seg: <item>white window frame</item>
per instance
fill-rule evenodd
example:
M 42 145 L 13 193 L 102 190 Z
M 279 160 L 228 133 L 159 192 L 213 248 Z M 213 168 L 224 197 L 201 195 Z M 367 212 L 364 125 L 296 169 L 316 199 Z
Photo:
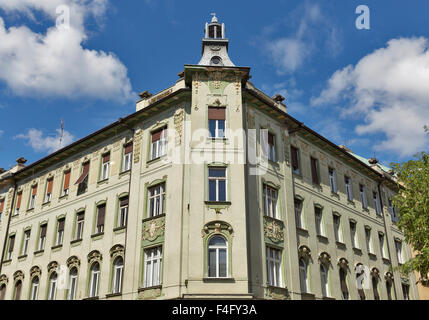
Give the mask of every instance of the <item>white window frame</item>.
M 209 124 L 211 120 L 212 121 L 215 121 L 215 136 L 212 136 L 212 132 L 209 131 L 210 137 L 210 138 L 215 139 L 223 139 L 226 137 L 226 120 L 213 119 L 209 119 Z M 220 128 L 219 130 L 219 125 L 220 121 L 224 122 L 224 126 L 225 130 L 224 128 L 223 132 Z M 222 132 L 223 134 L 224 135 L 219 134 Z
M 403 264 L 404 263 L 402 247 L 402 242 L 397 240 L 395 240 L 395 246 L 398 262 L 399 264 Z
M 320 264 L 320 268 L 321 284 L 322 293 L 323 297 L 329 297 L 330 295 L 329 284 L 329 280 L 328 269 L 322 264 Z
M 31 210 L 29 209 L 34 209 L 35 205 L 36 195 L 38 194 L 31 194 L 30 197 L 29 208 L 27 209 Z M 32 193 L 32 190 L 31 191 Z
M 162 246 L 152 247 L 154 248 L 145 249 L 144 253 L 145 257 L 144 266 L 144 281 L 143 285 L 145 288 L 157 286 L 161 285 L 162 281 L 162 260 L 163 262 L 162 255 Z M 156 277 L 156 273 L 159 276 Z M 157 273 L 154 272 L 155 269 Z
M 385 235 L 383 233 L 379 233 L 378 235 L 379 237 L 379 241 L 381 254 L 382 258 L 386 258 L 385 245 Z
M 90 282 L 89 293 L 89 297 L 97 297 L 98 295 L 99 284 L 100 276 L 100 264 L 97 262 L 96 262 L 91 265 L 90 274 Z M 95 270 L 95 266 L 98 265 L 98 270 Z
M 76 268 L 73 268 L 73 269 L 69 271 L 69 286 L 67 294 L 67 300 L 75 300 L 76 296 L 76 292 L 78 281 L 78 272 Z M 73 275 L 72 270 L 76 270 L 76 274 L 74 274 Z
M 339 242 L 343 242 L 341 223 L 341 215 L 337 214 L 333 214 L 333 218 L 334 232 L 335 240 Z M 338 224 L 335 223 L 336 221 L 335 217 L 336 218 L 338 219 Z
M 130 153 L 125 153 L 123 156 L 122 172 L 124 172 L 130 170 L 131 170 L 132 160 L 132 156 L 133 152 L 128 152 Z
M 48 300 L 55 300 L 56 296 L 57 286 L 58 276 L 54 271 L 54 273 L 50 275 L 49 280 L 49 287 Z M 55 278 L 52 277 L 56 276 L 55 277 Z
M 367 209 L 368 207 L 367 199 L 366 194 L 366 187 L 362 184 L 360 184 L 359 187 L 360 195 L 363 209 Z
M 151 140 L 150 154 L 150 160 L 153 160 L 161 157 L 167 154 L 167 138 L 166 136 L 167 132 L 167 128 L 162 129 L 162 130 L 160 139 L 157 140 L 153 142 Z M 151 139 L 153 138 L 152 137 L 153 131 L 151 134 Z
M 32 278 L 31 283 L 31 287 L 30 300 L 37 300 L 38 295 L 39 291 L 40 283 L 40 278 L 36 276 Z M 37 279 L 37 283 L 34 282 L 35 279 Z
M 381 205 L 380 203 L 380 199 L 378 191 L 373 191 L 373 197 L 375 206 L 375 210 L 377 215 L 382 215 Z
M 309 292 L 308 279 L 307 264 L 302 257 L 299 260 L 299 274 L 300 286 L 302 293 L 307 293 Z M 301 263 L 302 261 L 302 265 Z
M 119 257 L 115 259 L 113 267 L 112 289 L 113 294 L 122 292 L 123 269 L 124 268 L 123 257 Z M 121 264 L 117 263 L 121 260 Z
M 357 235 L 357 222 L 351 221 L 349 222 L 350 226 L 350 231 L 352 246 L 354 248 L 359 248 L 359 245 Z M 352 230 L 351 226 L 353 223 L 354 227 Z
M 109 161 L 102 163 L 102 171 L 101 180 L 107 180 L 109 178 L 110 160 Z
M 126 225 L 126 224 L 128 213 L 129 204 L 121 206 L 119 206 L 118 218 L 117 225 L 119 227 L 125 227 Z
M 281 250 L 277 249 L 267 246 L 266 249 L 266 253 L 267 275 L 267 284 L 271 286 L 279 287 L 283 287 L 282 276 L 281 268 L 282 264 L 281 262 L 282 254 Z
M 28 251 L 29 239 L 30 241 L 31 234 L 31 230 L 25 230 L 24 233 L 24 237 L 22 249 L 21 255 L 26 255 Z
M 166 186 L 165 182 L 163 182 L 156 185 L 152 186 L 148 188 L 148 209 L 149 217 L 153 217 L 158 216 L 164 214 L 165 210 L 166 193 L 165 186 Z M 152 200 L 154 204 L 152 210 L 150 205 Z
M 324 236 L 325 234 L 325 232 L 323 222 L 323 209 L 317 206 L 315 206 L 314 209 L 315 218 L 316 234 L 319 235 Z M 317 217 L 317 213 L 316 211 L 317 209 L 320 210 L 320 221 Z
M 371 233 L 372 233 L 370 228 L 365 228 L 365 237 L 368 253 L 369 253 L 373 254 L 372 241 L 372 237 Z
M 208 266 L 207 270 L 208 274 L 208 277 L 213 278 L 228 278 L 229 273 L 228 270 L 229 265 L 228 264 L 228 243 L 226 239 L 224 237 L 220 236 L 214 236 L 209 240 L 208 245 L 207 252 L 208 256 L 207 260 Z M 214 250 L 216 254 L 216 262 L 215 260 L 216 268 L 216 272 L 215 276 L 210 276 L 209 272 L 210 260 L 209 258 L 211 249 L 212 250 Z M 225 252 L 225 259 L 226 275 L 224 276 L 220 276 L 220 252 L 224 250 Z M 223 239 L 225 243 L 224 245 L 212 245 L 210 244 L 211 240 L 216 237 L 219 237 Z
M 352 181 L 350 177 L 346 176 L 345 177 L 345 182 L 347 198 L 349 201 L 353 201 L 353 192 Z
M 225 201 L 229 200 L 228 199 L 228 189 L 227 172 L 227 168 L 225 167 L 209 167 L 208 170 L 209 174 L 208 179 L 208 193 L 209 191 L 208 197 L 210 201 L 220 202 L 220 198 L 219 196 L 220 194 L 219 181 L 225 181 Z M 213 180 L 217 181 L 216 182 L 216 187 L 215 185 L 216 191 L 216 199 L 211 201 L 210 196 L 210 181 L 212 181 Z M 210 174 L 210 170 L 222 170 L 226 173 L 224 177 L 211 177 Z
M 304 222 L 303 211 L 303 201 L 300 199 L 295 198 L 294 201 L 294 208 L 296 223 L 296 227 L 303 229 L 305 228 Z M 299 205 L 298 208 L 296 205 L 298 201 Z
M 337 193 L 337 187 L 336 174 L 336 170 L 333 168 L 328 168 L 328 171 L 330 183 L 331 192 L 333 193 Z
M 38 247 L 38 251 L 44 250 L 46 239 L 46 235 L 44 236 L 41 235 L 42 227 L 45 226 L 46 226 L 46 233 L 47 231 L 47 225 L 43 225 L 39 227 L 41 228 L 40 230 L 39 243 Z
M 269 142 L 269 138 L 268 138 L 267 138 L 268 158 L 270 161 L 275 162 L 277 161 L 276 156 L 276 137 L 275 135 L 268 132 L 268 137 L 269 137 L 270 133 L 273 137 L 273 144 L 270 144 Z
M 85 218 L 85 213 L 81 212 L 80 212 L 76 214 L 76 229 L 75 240 L 80 240 L 83 238 L 83 234 Z M 78 220 L 79 214 L 83 214 L 84 218 L 84 219 L 80 221 Z
M 65 220 L 66 219 L 61 219 L 59 220 L 57 220 L 57 226 L 56 241 L 56 245 L 60 245 L 63 244 L 64 236 L 64 232 L 65 226 L 63 230 L 59 230 L 59 225 L 60 221 L 63 220 L 65 225 Z
M 263 184 L 264 209 L 264 213 L 265 215 L 273 218 L 278 219 L 278 189 L 274 188 L 267 184 Z

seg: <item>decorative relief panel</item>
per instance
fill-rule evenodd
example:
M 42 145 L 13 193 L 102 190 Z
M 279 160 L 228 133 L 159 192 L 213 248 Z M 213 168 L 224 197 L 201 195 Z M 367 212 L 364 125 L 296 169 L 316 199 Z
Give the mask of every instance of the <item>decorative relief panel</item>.
M 114 260 L 118 257 L 124 257 L 124 254 L 125 250 L 123 246 L 118 244 L 118 245 L 113 246 L 110 250 L 110 255 L 112 259 L 113 260 Z
M 13 274 L 14 282 L 19 281 L 17 280 L 23 281 L 24 279 L 24 273 L 20 270 L 17 271 Z
M 138 163 L 140 160 L 140 156 L 141 144 L 142 140 L 143 130 L 139 129 L 138 129 L 135 134 L 134 137 L 134 144 L 133 149 L 134 147 L 133 153 L 134 159 L 134 163 Z
M 95 262 L 99 262 L 99 264 L 102 260 L 102 255 L 99 251 L 95 250 L 94 250 L 90 252 L 87 257 L 89 265 Z
M 266 288 L 265 287 L 264 294 L 267 299 L 278 300 L 291 300 L 290 295 L 287 288 L 270 287 L 270 286 Z
M 176 110 L 175 114 L 174 115 L 174 124 L 176 132 L 175 142 L 176 146 L 180 145 L 182 140 L 183 129 L 184 115 L 184 109 L 181 108 L 181 109 Z
M 72 256 L 68 258 L 66 263 L 68 268 L 71 269 L 75 267 L 78 268 L 80 267 L 80 259 L 76 256 Z
M 214 222 L 207 223 L 202 230 L 202 234 L 201 234 L 203 238 L 210 233 L 215 232 L 213 233 L 219 234 L 223 232 L 227 232 L 232 236 L 234 232 L 232 226 L 225 222 L 221 221 L 212 221 Z
M 148 220 L 143 223 L 143 229 L 142 240 L 152 242 L 158 239 L 159 238 L 164 236 L 165 230 L 165 218 L 164 216 L 159 218 Z
M 41 269 L 37 266 L 33 266 L 30 270 L 30 278 L 36 277 L 36 276 L 40 278 L 41 274 Z
M 284 240 L 284 226 L 282 222 L 266 216 L 264 216 L 264 236 L 265 238 L 270 240 L 275 243 L 283 242 Z
M 3 273 L 0 277 L 0 286 L 3 285 L 7 285 L 8 281 L 8 277 L 4 274 Z

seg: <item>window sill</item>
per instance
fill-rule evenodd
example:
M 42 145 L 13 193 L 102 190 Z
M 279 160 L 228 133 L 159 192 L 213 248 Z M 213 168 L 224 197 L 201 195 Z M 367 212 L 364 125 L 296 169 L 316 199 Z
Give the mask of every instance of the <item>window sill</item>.
M 368 208 L 364 208 L 363 206 L 362 210 L 367 213 L 369 213 L 370 212 Z
M 358 255 L 362 255 L 362 250 L 360 248 L 354 247 L 353 248 L 354 253 Z
M 329 297 L 322 297 L 322 300 L 337 300 L 335 298 Z
M 156 286 L 144 287 L 138 288 L 138 291 L 139 293 L 142 292 L 155 289 L 162 289 L 162 285 L 158 285 Z
M 123 233 L 126 229 L 126 226 L 120 226 L 122 227 L 117 227 L 113 229 L 114 233 L 119 234 L 119 233 Z
M 91 297 L 83 298 L 83 300 L 99 300 L 99 297 L 97 296 L 95 297 Z
M 296 227 L 297 232 L 306 236 L 309 236 L 309 234 L 308 230 L 304 229 L 300 227 Z
M 335 197 L 336 198 L 339 200 L 340 200 L 340 195 L 336 192 L 331 191 L 331 197 Z
M 114 293 L 106 294 L 106 298 L 110 298 L 123 296 L 122 295 L 122 293 L 120 292 L 118 293 Z
M 390 259 L 383 257 L 382 259 L 385 264 L 390 264 L 390 262 L 391 264 Z
M 342 249 L 346 249 L 346 244 L 340 241 L 336 241 L 337 248 L 338 247 Z
M 293 171 L 293 168 L 292 170 L 292 174 L 297 177 L 301 179 L 303 178 L 303 177 L 300 171 Z
M 315 300 L 315 295 L 311 293 L 301 293 L 302 299 L 303 300 Z
M 42 208 L 43 207 L 47 205 L 51 204 L 51 200 L 47 201 L 42 204 Z
M 109 178 L 105 178 L 107 179 L 99 180 L 97 183 L 97 187 L 98 185 L 107 184 L 109 180 Z
M 35 251 L 34 254 L 35 256 L 39 256 L 43 254 L 44 253 L 44 249 L 40 249 L 42 250 Z
M 82 239 L 75 239 L 71 241 L 70 240 L 70 244 L 73 246 L 75 246 L 81 243 L 82 241 Z
M 142 220 L 143 223 L 147 221 L 152 220 L 163 217 L 165 217 L 166 214 L 160 214 L 162 215 L 158 215 L 150 217 L 143 219 Z
M 18 257 L 19 262 L 20 261 L 22 261 L 26 259 L 27 258 L 27 254 L 25 254 Z
M 34 207 L 32 208 L 27 209 L 27 211 L 25 212 L 30 213 L 34 211 Z
M 207 137 L 207 142 L 224 142 L 224 143 L 228 141 L 228 138 L 224 137 Z
M 119 173 L 119 176 L 123 176 L 129 174 L 131 171 L 131 169 L 130 169 L 123 171 Z
M 59 197 L 60 200 L 68 198 L 69 193 L 65 194 L 64 194 Z
M 230 277 L 221 278 L 209 277 L 204 277 L 203 280 L 203 282 L 232 282 L 230 283 L 235 282 L 235 279 Z
M 377 258 L 376 254 L 372 253 L 369 252 L 368 255 L 370 259 L 374 260 L 378 259 Z
M 347 203 L 351 205 L 355 206 L 355 202 L 353 200 L 347 199 Z
M 319 234 L 318 236 L 317 234 L 317 239 L 318 237 L 319 241 L 326 243 L 330 242 L 329 241 L 329 240 L 326 236 L 322 235 Z
M 165 155 L 167 154 L 160 156 L 156 158 L 148 160 L 146 163 L 147 167 L 148 166 L 152 164 L 160 161 L 167 156 Z
M 270 165 L 271 164 L 272 166 L 279 167 L 280 165 L 278 160 L 274 160 L 268 159 Z
M 12 259 L 8 259 L 3 261 L 3 265 L 10 264 L 12 261 Z
M 91 237 L 94 241 L 97 240 L 101 239 L 104 235 L 104 232 L 99 232 L 101 233 L 92 234 Z
M 57 244 L 59 245 L 52 246 L 51 249 L 53 251 L 58 251 L 62 248 L 63 244 Z

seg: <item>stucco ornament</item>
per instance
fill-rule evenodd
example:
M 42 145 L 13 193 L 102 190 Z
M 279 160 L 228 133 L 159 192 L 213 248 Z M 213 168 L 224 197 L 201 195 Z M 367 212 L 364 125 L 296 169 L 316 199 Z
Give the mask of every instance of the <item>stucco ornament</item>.
M 212 233 L 220 234 L 223 230 L 227 232 L 232 236 L 234 231 L 233 230 L 232 225 L 231 227 L 228 223 L 221 221 L 215 221 L 207 223 L 203 228 L 202 231 L 202 237 L 204 237 L 209 234 Z
M 338 261 L 338 266 L 343 269 L 348 269 L 348 267 L 349 263 L 347 259 L 343 258 L 340 258 Z
M 117 258 L 118 257 L 124 257 L 124 251 L 125 251 L 123 246 L 118 244 L 118 245 L 113 246 L 110 250 L 110 255 L 113 260 Z
M 19 280 L 23 281 L 24 279 L 24 273 L 20 270 L 16 271 L 13 275 L 13 277 L 15 282 Z
M 182 140 L 183 129 L 184 111 L 182 108 L 177 110 L 176 111 L 174 115 L 174 124 L 176 132 L 176 134 L 175 141 L 176 145 L 180 145 Z
M 326 266 L 329 266 L 331 263 L 331 257 L 328 253 L 324 252 L 322 252 L 319 257 L 319 259 L 320 263 Z
M 137 130 L 134 136 L 134 144 L 133 149 L 134 147 L 133 153 L 134 159 L 134 163 L 138 163 L 140 160 L 140 153 L 143 130 L 139 129 L 140 130 Z
M 276 300 L 289 300 L 291 299 L 287 288 L 283 288 L 267 286 L 269 287 L 265 288 L 265 297 L 269 299 Z
M 37 266 L 33 266 L 30 270 L 30 278 L 33 278 L 37 276 L 38 277 L 40 277 L 42 272 L 41 273 L 41 269 Z
M 47 268 L 48 270 L 48 274 L 50 274 L 52 272 L 56 271 L 58 267 L 58 263 L 57 261 L 53 261 L 49 263 Z
M 80 259 L 76 256 L 72 256 L 68 258 L 66 262 L 68 268 L 71 269 L 74 267 L 79 268 L 80 266 Z
M 392 273 L 390 272 L 386 272 L 385 277 L 385 279 L 386 281 L 391 283 L 392 281 L 393 283 L 394 278 Z
M 307 262 L 311 257 L 311 250 L 305 245 L 303 245 L 299 247 L 298 252 L 298 256 L 301 258 L 305 259 Z
M 88 263 L 91 264 L 95 262 L 99 262 L 100 263 L 102 259 L 102 255 L 99 251 L 95 250 L 94 250 L 90 252 L 87 257 L 88 259 Z
M 3 285 L 7 285 L 8 283 L 8 277 L 4 274 L 3 273 L 0 277 L 0 286 Z
M 155 219 L 148 221 L 146 221 L 143 225 L 143 231 L 142 240 L 154 241 L 155 240 L 159 237 L 164 235 L 165 229 L 165 219 L 163 218 L 157 218 L 159 219 Z
M 380 274 L 378 269 L 376 268 L 372 268 L 371 271 L 371 276 L 375 278 L 379 278 L 379 274 Z
M 272 219 L 264 219 L 264 235 L 269 239 L 274 242 L 280 242 L 284 240 L 283 224 L 280 222 L 276 221 Z

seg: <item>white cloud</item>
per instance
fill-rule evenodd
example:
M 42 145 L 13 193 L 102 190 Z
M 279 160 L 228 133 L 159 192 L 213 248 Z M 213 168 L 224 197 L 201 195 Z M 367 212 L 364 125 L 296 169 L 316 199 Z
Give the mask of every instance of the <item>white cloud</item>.
M 62 142 L 60 145 L 60 129 L 56 129 L 56 134 L 53 136 L 43 136 L 43 131 L 39 130 L 33 128 L 28 130 L 27 134 L 20 134 L 14 137 L 16 139 L 23 139 L 27 140 L 27 143 L 32 147 L 34 151 L 39 152 L 43 152 L 52 153 L 68 145 L 74 141 L 74 136 L 70 133 L 68 131 L 64 130 Z
M 330 19 L 323 14 L 318 4 L 312 4 L 306 2 L 290 13 L 290 21 L 295 23 L 296 30 L 291 36 L 279 38 L 271 40 L 265 40 L 263 47 L 266 51 L 271 59 L 272 63 L 278 68 L 277 73 L 282 74 L 291 73 L 303 66 L 303 65 L 317 49 L 318 46 L 323 45 L 330 56 L 336 56 L 342 49 L 341 44 L 339 40 L 340 36 L 339 32 Z M 276 29 L 280 29 L 279 27 L 275 28 L 269 26 L 264 29 L 265 37 Z M 301 17 L 299 21 L 294 21 L 297 17 Z
M 2 130 L 0 130 L 0 137 L 2 137 L 4 133 L 4 131 Z
M 375 150 L 393 152 L 404 158 L 429 147 L 429 136 L 424 134 L 423 126 L 429 123 L 429 39 L 422 38 L 403 38 L 390 40 L 385 48 L 379 49 L 361 59 L 355 66 L 348 66 L 341 70 L 336 71 L 329 80 L 327 86 L 318 97 L 312 99 L 312 105 L 324 105 L 341 101 L 347 102 L 348 107 L 343 107 L 342 117 L 360 117 L 365 121 L 356 127 L 356 131 L 359 135 L 381 133 L 385 134 L 385 140 L 375 143 Z
M 134 94 L 127 73 L 127 69 L 114 54 L 84 48 L 83 44 L 88 37 L 84 25 L 85 19 L 90 16 L 97 18 L 103 17 L 108 3 L 108 0 L 13 0 L 0 0 L 0 8 L 9 13 L 22 13 L 31 17 L 33 12 L 40 11 L 46 14 L 55 25 L 58 6 L 67 5 L 70 10 L 70 28 L 58 28 L 54 25 L 46 30 L 44 34 L 34 32 L 25 26 L 16 26 L 6 27 L 3 19 L 0 16 L 0 81 L 4 81 L 15 94 L 23 96 L 29 96 L 40 95 L 44 96 L 89 97 L 104 99 L 112 99 L 124 102 L 132 98 Z

